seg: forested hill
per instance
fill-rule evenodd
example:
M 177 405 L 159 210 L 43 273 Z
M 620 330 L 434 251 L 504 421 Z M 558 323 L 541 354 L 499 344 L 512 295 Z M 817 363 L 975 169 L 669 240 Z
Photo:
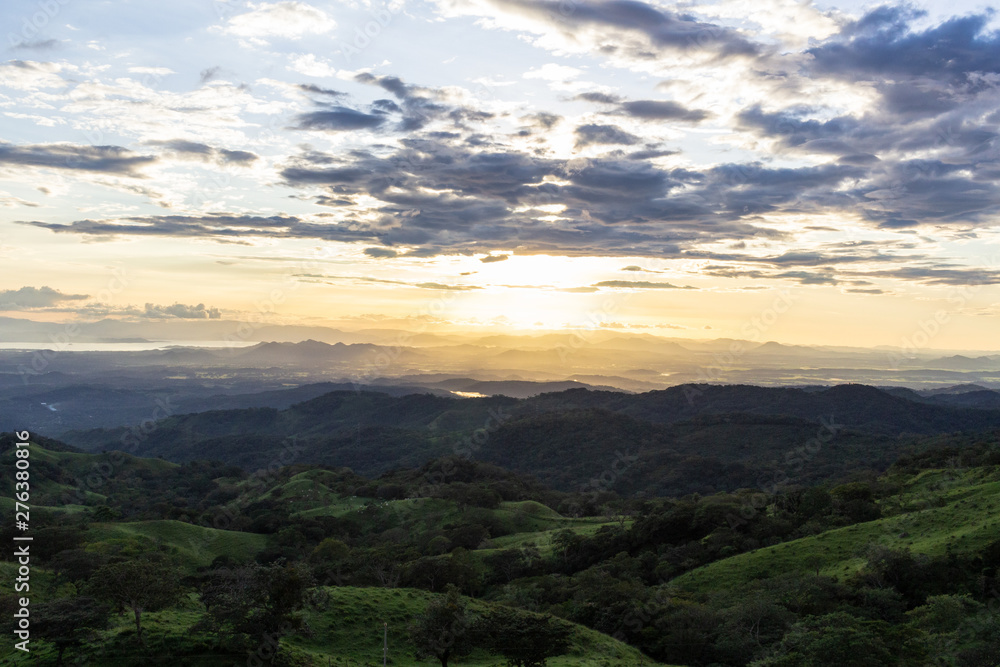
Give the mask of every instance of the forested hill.
M 347 467 L 364 476 L 375 476 L 396 468 L 416 467 L 438 456 L 457 455 L 491 462 L 534 476 L 557 489 L 575 490 L 601 479 L 600 486 L 628 495 L 639 491 L 656 495 L 725 491 L 791 479 L 804 483 L 845 477 L 856 468 L 884 469 L 902 451 L 935 434 L 1000 430 L 1000 410 L 934 405 L 863 385 L 797 389 L 744 386 L 683 385 L 666 390 L 635 394 L 575 389 L 522 399 L 499 396 L 465 399 L 419 394 L 392 396 L 377 392 L 335 391 L 281 410 L 266 408 L 214 411 L 173 416 L 151 425 L 68 433 L 62 439 L 90 452 L 113 449 L 180 462 L 209 458 L 251 470 L 279 463 L 314 463 Z

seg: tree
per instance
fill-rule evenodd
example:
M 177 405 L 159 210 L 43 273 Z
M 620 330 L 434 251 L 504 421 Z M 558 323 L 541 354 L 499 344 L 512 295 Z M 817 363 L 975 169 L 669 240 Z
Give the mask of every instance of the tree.
M 882 636 L 887 633 L 888 626 L 883 622 L 858 619 L 845 612 L 837 612 L 829 615 L 809 617 L 793 625 L 770 655 L 752 663 L 752 667 L 794 667 L 800 665 L 841 665 L 845 667 L 878 667 L 899 664 L 899 657 L 902 652 L 901 647 L 888 645 Z
M 411 639 L 416 646 L 418 658 L 431 657 L 440 660 L 442 667 L 447 667 L 449 658 L 467 655 L 473 647 L 470 630 L 472 618 L 458 588 L 452 584 L 448 584 L 444 596 L 438 596 L 428 604 L 423 614 L 416 618 L 409 629 Z
M 141 622 L 143 611 L 156 611 L 170 606 L 178 600 L 182 591 L 176 569 L 168 563 L 156 562 L 146 559 L 133 560 L 108 564 L 98 569 L 88 583 L 91 594 L 100 599 L 108 600 L 118 606 L 130 609 L 134 613 L 137 641 L 144 645 L 143 630 Z
M 474 633 L 477 643 L 494 655 L 503 655 L 509 667 L 544 667 L 548 658 L 566 653 L 569 649 L 572 626 L 547 614 L 538 614 L 497 606 L 475 622 Z
M 310 573 L 301 565 L 279 564 L 267 566 L 252 564 L 243 567 L 217 570 L 201 588 L 201 600 L 206 606 L 206 614 L 201 624 L 217 632 L 220 642 L 225 638 L 230 639 L 242 650 L 250 647 L 263 639 L 270 648 L 266 655 L 257 654 L 259 658 L 273 662 L 277 659 L 280 638 L 303 625 L 302 619 L 296 612 L 302 607 L 306 593 L 312 582 Z
M 38 637 L 55 645 L 58 651 L 57 655 L 56 666 L 62 665 L 63 654 L 67 648 L 81 646 L 89 631 L 104 629 L 108 624 L 109 609 L 101 604 L 93 597 L 76 597 L 59 599 L 38 605 L 33 614 L 32 628 Z

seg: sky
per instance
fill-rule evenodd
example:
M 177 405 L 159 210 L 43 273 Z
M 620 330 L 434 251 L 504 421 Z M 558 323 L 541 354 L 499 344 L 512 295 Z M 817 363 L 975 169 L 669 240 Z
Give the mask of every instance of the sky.
M 942 349 L 994 349 L 1000 325 L 1000 20 L 985 4 L 970 2 L 895 4 L 769 0 L 680 3 L 655 0 L 367 0 L 318 2 L 17 0 L 0 6 L 0 261 L 0 316 L 67 322 L 113 318 L 159 322 L 207 319 L 355 327 L 398 325 L 447 330 L 550 330 L 597 327 L 688 338 L 741 338 L 750 329 L 766 339 L 798 344 L 921 345 Z

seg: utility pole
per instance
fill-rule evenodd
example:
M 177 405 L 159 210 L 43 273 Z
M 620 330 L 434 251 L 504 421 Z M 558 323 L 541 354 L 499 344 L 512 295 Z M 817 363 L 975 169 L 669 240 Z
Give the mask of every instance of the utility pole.
M 383 667 L 386 667 L 387 663 L 388 650 L 387 643 L 387 622 L 384 622 L 384 636 L 383 659 Z

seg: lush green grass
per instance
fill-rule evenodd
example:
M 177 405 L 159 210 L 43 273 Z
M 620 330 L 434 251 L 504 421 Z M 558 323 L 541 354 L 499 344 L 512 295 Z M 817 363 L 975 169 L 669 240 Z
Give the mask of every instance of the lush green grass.
M 298 665 L 320 667 L 331 665 L 375 667 L 382 664 L 383 622 L 388 626 L 389 665 L 436 665 L 436 661 L 417 661 L 406 629 L 413 618 L 422 612 L 434 594 L 413 589 L 353 588 L 324 588 L 315 590 L 319 602 L 308 607 L 304 614 L 311 632 L 308 637 L 299 635 L 287 637 L 282 642 L 282 650 L 292 656 Z M 161 612 L 147 612 L 142 617 L 147 646 L 144 650 L 136 644 L 132 613 L 111 615 L 111 626 L 81 648 L 68 651 L 65 657 L 70 660 L 83 656 L 90 657 L 90 664 L 112 667 L 139 667 L 168 659 L 171 664 L 199 667 L 257 664 L 244 655 L 238 656 L 217 650 L 214 637 L 190 631 L 204 610 L 192 593 L 176 607 Z M 551 667 L 626 667 L 658 664 L 628 645 L 581 626 L 574 626 L 571 653 L 548 660 Z M 16 653 L 9 642 L 0 655 L 0 665 L 54 664 L 55 652 L 51 645 L 35 638 L 29 660 Z M 478 650 L 467 658 L 450 660 L 450 665 L 483 667 L 503 664 L 499 658 Z M 490 607 L 488 603 L 469 599 L 472 612 L 481 612 Z M 269 649 L 262 643 L 262 652 Z
M 64 656 L 64 664 L 75 664 L 79 658 L 82 664 L 104 667 L 145 667 L 151 664 L 169 664 L 196 667 L 244 667 L 248 658 L 216 650 L 215 643 L 211 637 L 198 633 L 192 633 L 190 629 L 201 617 L 203 608 L 192 593 L 175 608 L 157 612 L 143 613 L 143 627 L 146 646 L 141 648 L 135 640 L 134 617 L 130 611 L 122 615 L 111 614 L 109 627 L 95 636 L 81 647 L 68 649 Z M 14 649 L 11 642 L 7 642 L 0 654 L 0 665 L 54 665 L 57 653 L 54 646 L 38 638 L 31 638 L 30 657 Z M 32 603 L 43 601 L 32 597 Z
M 80 505 L 70 504 L 58 506 L 47 506 L 30 504 L 32 509 L 42 511 L 54 513 L 75 513 L 85 510 L 86 506 Z M 8 513 L 11 517 L 14 514 L 16 501 L 13 497 L 0 496 L 0 512 Z
M 357 588 L 344 587 L 317 589 L 330 598 L 307 613 L 307 619 L 313 633 L 311 637 L 289 637 L 286 643 L 314 658 L 317 664 L 348 665 L 382 665 L 383 623 L 387 624 L 390 664 L 401 665 L 434 665 L 437 661 L 417 661 L 408 637 L 407 626 L 415 616 L 421 613 L 434 594 L 414 589 Z M 549 660 L 552 667 L 582 666 L 586 667 L 648 665 L 660 664 L 645 657 L 634 648 L 587 628 L 575 626 L 572 641 L 573 648 L 570 654 Z M 479 651 L 464 659 L 449 661 L 455 665 L 499 665 L 503 661 Z M 469 598 L 469 606 L 474 613 L 486 610 L 490 604 Z
M 671 583 L 682 588 L 701 591 L 738 587 L 752 580 L 786 572 L 815 572 L 835 578 L 853 574 L 864 564 L 858 552 L 871 542 L 898 549 L 907 548 L 916 553 L 939 556 L 949 553 L 975 553 L 1000 537 L 1000 481 L 995 481 L 997 473 L 977 468 L 969 472 L 925 471 L 906 483 L 899 494 L 882 502 L 884 513 L 899 512 L 875 521 L 840 528 L 809 537 L 741 554 L 703 566 L 674 579 Z
M 564 530 L 569 530 L 575 533 L 586 536 L 592 536 L 602 527 L 606 525 L 618 525 L 614 523 L 610 523 L 602 518 L 590 518 L 586 519 L 567 519 L 556 528 L 541 531 L 516 533 L 492 539 L 493 548 L 498 549 L 531 546 L 537 547 L 542 555 L 548 555 L 553 547 L 555 536 Z
M 88 544 L 98 543 L 95 548 L 100 548 L 99 543 L 111 544 L 141 544 L 147 546 L 164 546 L 179 557 L 184 565 L 191 568 L 209 565 L 216 557 L 225 555 L 239 561 L 252 560 L 253 556 L 265 546 L 266 537 L 259 534 L 219 530 L 171 520 L 158 520 L 127 523 L 100 523 L 91 525 L 87 537 Z

